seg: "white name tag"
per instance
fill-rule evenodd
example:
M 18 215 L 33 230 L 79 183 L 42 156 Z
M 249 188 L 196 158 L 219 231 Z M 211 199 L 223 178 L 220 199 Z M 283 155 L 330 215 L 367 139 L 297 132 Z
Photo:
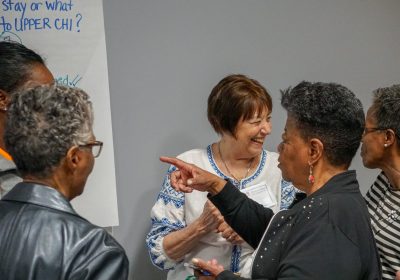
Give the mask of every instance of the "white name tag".
M 275 198 L 270 191 L 267 184 L 265 183 L 261 183 L 259 184 L 247 187 L 241 190 L 244 193 L 250 198 L 266 207 L 270 208 L 278 204 Z

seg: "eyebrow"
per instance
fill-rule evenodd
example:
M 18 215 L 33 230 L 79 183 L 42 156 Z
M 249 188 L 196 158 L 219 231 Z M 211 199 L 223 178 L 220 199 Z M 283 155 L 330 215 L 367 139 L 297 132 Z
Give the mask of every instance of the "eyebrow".
M 267 114 L 266 116 L 256 115 L 250 118 L 250 120 L 253 119 L 262 119 L 267 117 L 271 117 L 271 114 Z

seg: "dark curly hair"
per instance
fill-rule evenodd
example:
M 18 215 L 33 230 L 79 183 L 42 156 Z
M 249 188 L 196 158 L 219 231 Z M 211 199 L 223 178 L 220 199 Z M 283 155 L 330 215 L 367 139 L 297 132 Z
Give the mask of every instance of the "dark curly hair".
M 31 73 L 30 71 L 33 65 L 38 64 L 45 64 L 43 58 L 32 50 L 19 43 L 15 42 L 0 41 L 0 89 L 10 94 L 19 89 L 19 87 L 25 83 L 29 78 Z
M 303 81 L 293 88 L 281 91 L 282 97 L 281 104 L 287 111 L 289 116 L 294 118 L 300 131 L 301 135 L 304 139 L 317 138 L 324 144 L 324 150 L 327 158 L 332 165 L 339 166 L 345 165 L 349 166 L 360 144 L 363 132 L 365 121 L 363 108 L 359 99 L 347 88 L 339 84 L 318 82 L 314 83 Z

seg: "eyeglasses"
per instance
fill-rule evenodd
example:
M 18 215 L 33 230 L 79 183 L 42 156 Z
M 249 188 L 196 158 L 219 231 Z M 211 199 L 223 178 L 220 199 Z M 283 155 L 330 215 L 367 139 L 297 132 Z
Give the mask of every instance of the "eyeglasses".
M 384 131 L 390 129 L 390 128 L 377 127 L 373 127 L 369 128 L 365 127 L 363 133 L 363 135 L 365 135 L 372 132 L 377 131 Z M 400 139 L 400 136 L 393 131 L 395 136 L 399 139 Z
M 103 144 L 103 142 L 101 141 L 94 141 L 86 144 L 78 145 L 78 147 L 87 148 L 91 148 L 91 151 L 94 158 L 100 157 L 99 156 L 102 150 Z
M 363 135 L 365 135 L 372 132 L 378 131 L 382 131 L 387 130 L 387 128 L 375 127 L 369 127 L 371 128 L 365 127 L 363 133 Z

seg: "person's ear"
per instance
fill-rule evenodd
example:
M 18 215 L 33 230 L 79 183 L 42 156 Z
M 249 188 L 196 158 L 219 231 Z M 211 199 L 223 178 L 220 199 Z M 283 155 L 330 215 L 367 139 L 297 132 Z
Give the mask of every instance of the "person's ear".
M 7 95 L 7 92 L 1 89 L 0 90 L 0 111 L 7 111 L 10 100 L 10 97 L 8 93 Z
M 313 165 L 316 162 L 321 158 L 323 154 L 324 146 L 322 142 L 318 139 L 317 138 L 313 138 L 309 140 L 309 155 L 308 153 L 309 159 L 309 164 Z
M 78 146 L 72 146 L 68 151 L 65 158 L 65 162 L 69 170 L 71 170 L 72 174 L 75 170 L 77 170 L 80 164 L 81 160 L 81 155 L 80 150 Z
M 388 147 L 394 144 L 392 143 L 395 143 L 396 137 L 396 133 L 391 129 L 387 129 L 385 132 L 385 134 L 384 147 Z

